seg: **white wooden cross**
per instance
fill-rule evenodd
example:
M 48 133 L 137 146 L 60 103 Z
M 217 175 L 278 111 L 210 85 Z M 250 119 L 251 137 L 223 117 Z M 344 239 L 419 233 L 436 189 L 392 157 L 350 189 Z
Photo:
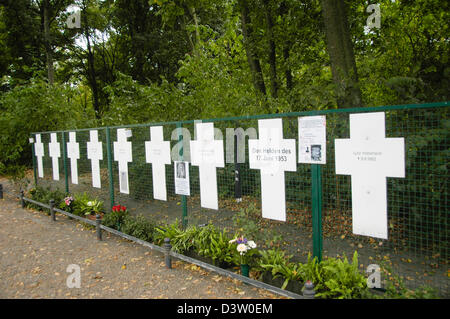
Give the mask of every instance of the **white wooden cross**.
M 98 140 L 98 130 L 90 130 L 90 141 L 87 142 L 87 158 L 91 160 L 91 169 L 92 181 L 93 187 L 101 188 L 100 165 L 99 161 L 103 159 L 103 153 L 102 142 Z
M 385 112 L 380 112 L 363 114 L 350 114 L 350 139 L 335 139 L 335 156 L 336 174 L 351 175 L 353 233 L 360 235 L 388 239 L 387 204 L 387 194 L 386 177 L 405 177 L 405 161 L 404 138 L 385 138 Z
M 150 135 L 151 141 L 145 141 L 146 162 L 152 164 L 152 172 L 153 192 L 153 196 L 155 199 L 167 201 L 165 166 L 167 164 L 171 164 L 170 147 L 170 142 L 163 139 L 163 126 L 156 126 L 154 127 L 150 127 Z
M 117 129 L 117 141 L 113 143 L 114 147 L 114 157 L 115 161 L 118 161 L 119 177 L 119 189 L 121 193 L 129 194 L 128 171 L 128 163 L 132 161 L 132 143 L 127 140 L 127 129 Z
M 57 141 L 57 134 L 55 133 L 50 133 L 51 141 L 49 144 L 49 154 L 52 159 L 52 163 L 53 177 L 54 180 L 59 180 L 59 158 L 61 155 L 60 147 L 60 143 L 58 142 Z
M 71 180 L 73 184 L 78 184 L 78 176 L 77 161 L 80 157 L 79 143 L 76 142 L 76 132 L 69 132 L 69 141 L 67 144 L 67 156 L 70 160 L 71 166 Z
M 281 221 L 286 221 L 285 184 L 285 171 L 296 171 L 296 144 L 295 139 L 283 139 L 282 119 L 267 119 L 265 120 L 258 120 L 259 136 L 259 140 L 255 139 L 249 139 L 248 143 L 249 147 L 249 163 L 251 169 L 259 169 L 261 176 L 261 187 L 262 217 Z
M 191 161 L 192 165 L 199 166 L 200 192 L 201 206 L 203 207 L 218 210 L 218 205 L 217 181 L 216 170 L 217 167 L 224 167 L 224 159 L 223 140 L 214 140 L 214 123 L 196 123 L 197 140 L 190 141 Z
M 35 155 L 37 158 L 38 177 L 42 178 L 44 177 L 43 162 L 43 158 L 45 155 L 44 149 L 44 145 L 41 141 L 41 134 L 36 134 L 36 141 L 34 145 L 35 149 Z

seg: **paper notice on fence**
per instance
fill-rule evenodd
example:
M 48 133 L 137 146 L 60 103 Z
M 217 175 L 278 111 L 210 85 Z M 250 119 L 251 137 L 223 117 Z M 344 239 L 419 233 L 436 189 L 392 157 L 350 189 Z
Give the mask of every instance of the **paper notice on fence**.
M 174 162 L 175 182 L 175 193 L 181 195 L 185 195 L 190 196 L 190 192 L 189 171 L 189 162 L 176 161 Z
M 299 151 L 299 163 L 316 164 L 326 164 L 326 116 L 310 116 L 308 117 L 298 117 Z

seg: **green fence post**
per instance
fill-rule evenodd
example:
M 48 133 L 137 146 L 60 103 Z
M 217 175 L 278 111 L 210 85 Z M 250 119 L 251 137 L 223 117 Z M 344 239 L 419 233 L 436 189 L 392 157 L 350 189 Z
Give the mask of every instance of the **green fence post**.
M 32 155 L 33 171 L 34 175 L 35 188 L 36 187 L 38 183 L 36 162 L 35 149 L 34 144 L 35 146 L 35 141 L 33 136 L 32 135 L 33 140 L 32 144 L 31 142 Z
M 187 213 L 187 199 L 186 195 L 181 195 L 182 216 L 182 226 L 185 230 L 188 224 Z M 183 161 L 183 156 L 184 152 L 183 141 L 184 138 L 182 132 L 182 127 L 181 123 L 177 123 L 178 137 L 178 141 L 181 142 L 180 147 L 179 153 L 180 157 L 180 160 Z
M 112 156 L 111 147 L 110 128 L 108 127 L 105 128 L 106 133 L 106 137 L 107 155 L 108 174 L 109 180 L 109 184 L 110 198 L 111 210 L 114 205 L 114 183 L 112 165 Z
M 321 169 L 319 164 L 311 164 L 312 184 L 312 220 L 313 242 L 313 256 L 318 258 L 320 262 L 322 259 L 322 209 L 322 197 L 321 174 Z
M 64 131 L 60 134 L 62 134 L 63 154 L 63 162 L 65 181 L 65 189 L 66 193 L 69 193 L 68 173 L 67 160 L 67 149 L 65 137 L 65 133 Z

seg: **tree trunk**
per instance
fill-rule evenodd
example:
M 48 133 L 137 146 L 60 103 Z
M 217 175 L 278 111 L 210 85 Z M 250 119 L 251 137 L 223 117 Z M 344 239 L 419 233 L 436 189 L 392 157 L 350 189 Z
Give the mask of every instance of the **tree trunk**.
M 345 4 L 344 0 L 322 0 L 322 8 L 324 21 L 328 52 L 330 56 L 331 67 L 333 78 L 336 88 L 338 107 L 357 107 L 362 106 L 361 92 L 358 83 L 358 78 L 356 64 L 350 36 Z
M 273 22 L 271 10 L 269 0 L 264 0 L 265 11 L 265 15 L 267 27 L 267 33 L 269 53 L 268 56 L 270 74 L 271 88 L 272 97 L 277 98 L 278 94 L 278 83 L 277 79 L 276 60 L 276 47 L 274 39 L 273 30 Z
M 282 48 L 283 54 L 284 66 L 284 70 L 286 81 L 286 88 L 290 91 L 293 87 L 293 78 L 290 66 L 289 67 L 290 50 L 292 43 L 289 36 L 283 42 Z M 279 13 L 278 14 L 282 17 L 287 14 L 288 14 L 288 7 L 285 0 L 280 3 L 279 9 Z
M 283 49 L 283 55 L 284 61 L 286 65 L 285 73 L 286 81 L 286 87 L 288 90 L 292 90 L 293 86 L 293 77 L 291 71 L 291 70 L 288 64 L 289 63 L 290 51 L 289 53 L 290 47 L 290 41 L 286 43 Z
M 256 53 L 254 49 L 254 44 L 252 40 L 252 30 L 250 25 L 251 23 L 250 19 L 249 12 L 246 1 L 239 1 L 241 12 L 241 18 L 243 37 L 244 46 L 246 53 L 248 62 L 251 70 L 253 81 L 254 86 L 257 92 L 262 93 L 265 97 L 266 93 L 266 89 L 259 59 L 257 57 Z
M 97 119 L 101 118 L 100 106 L 99 101 L 99 92 L 96 77 L 95 67 L 94 62 L 94 54 L 91 45 L 90 40 L 90 36 L 87 22 L 85 17 L 84 26 L 84 34 L 86 39 L 87 45 L 87 58 L 88 62 L 87 73 L 88 82 L 92 90 L 93 106 L 96 118 Z M 84 13 L 83 16 L 87 16 Z
M 48 0 L 44 0 L 43 4 L 44 36 L 44 43 L 46 55 L 47 70 L 48 76 L 48 83 L 53 86 L 54 80 L 54 73 L 53 58 L 53 54 L 51 45 L 50 30 L 49 7 L 49 2 Z

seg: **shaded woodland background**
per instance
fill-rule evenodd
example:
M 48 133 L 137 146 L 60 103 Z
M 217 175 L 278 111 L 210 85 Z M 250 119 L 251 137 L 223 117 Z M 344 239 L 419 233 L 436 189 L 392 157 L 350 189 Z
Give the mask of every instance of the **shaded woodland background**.
M 435 0 L 380 0 L 376 1 L 312 0 L 103 0 L 0 0 L 0 170 L 0 174 L 18 174 L 31 164 L 31 148 L 28 142 L 30 132 L 127 124 L 296 111 L 444 101 L 449 100 L 450 65 L 448 60 L 450 49 L 449 36 L 450 6 L 448 2 Z M 369 30 L 364 26 L 371 13 L 365 10 L 373 2 L 381 5 L 381 27 Z M 69 29 L 65 24 L 74 4 L 81 12 L 81 28 Z

